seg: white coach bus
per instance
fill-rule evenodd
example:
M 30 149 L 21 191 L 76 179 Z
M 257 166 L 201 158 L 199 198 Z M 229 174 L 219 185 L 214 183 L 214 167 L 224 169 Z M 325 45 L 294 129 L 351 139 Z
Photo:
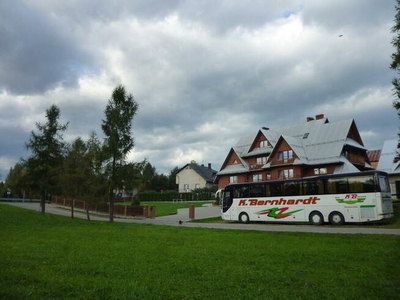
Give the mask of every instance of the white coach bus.
M 341 225 L 347 222 L 371 222 L 393 217 L 393 206 L 387 174 L 378 171 L 328 175 L 300 179 L 232 184 L 225 187 L 222 197 L 222 219 L 239 221 L 245 223 L 252 221 L 276 221 L 309 222 L 315 225 L 320 225 L 327 221 L 333 225 Z

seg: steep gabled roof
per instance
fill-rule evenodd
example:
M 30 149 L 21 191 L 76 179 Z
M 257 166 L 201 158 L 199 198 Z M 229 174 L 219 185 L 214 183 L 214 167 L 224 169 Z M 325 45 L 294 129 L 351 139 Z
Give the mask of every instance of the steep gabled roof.
M 217 171 L 203 165 L 199 165 L 195 163 L 190 163 L 188 164 L 187 164 L 178 171 L 178 173 L 185 169 L 188 165 L 189 166 L 205 180 L 208 182 L 212 183 L 214 180 L 215 176 L 217 173 Z
M 390 174 L 400 174 L 400 160 L 396 160 L 396 158 L 399 154 L 398 153 L 399 150 L 398 145 L 398 141 L 396 140 L 388 140 L 384 142 L 377 168 L 378 170 L 386 172 Z
M 275 146 L 268 159 L 267 164 L 264 165 L 264 168 L 268 168 L 270 167 L 270 163 L 273 158 L 278 150 L 280 144 L 284 141 L 285 141 L 294 152 L 297 157 L 298 157 L 294 162 L 294 164 L 306 164 L 307 162 L 307 157 L 305 153 L 304 148 L 300 139 L 289 136 L 283 135 L 281 135 L 278 140 L 277 142 L 276 140 Z
M 262 129 L 261 131 L 269 142 L 270 142 L 274 148 L 281 134 L 273 130 L 269 129 L 268 130 Z
M 343 159 L 342 155 L 343 147 L 346 145 L 364 150 L 367 150 L 363 145 L 357 128 L 353 119 L 330 123 L 327 117 L 307 122 L 288 126 L 274 130 L 262 128 L 255 136 L 247 136 L 239 139 L 238 143 L 233 148 L 237 155 L 241 158 L 264 154 L 270 154 L 270 157 L 274 155 L 274 150 L 279 142 L 284 140 L 295 153 L 298 158 L 294 164 L 305 164 L 312 165 L 336 163 L 348 164 Z M 261 132 L 274 148 L 254 148 L 255 139 L 259 136 Z M 245 161 L 241 160 L 243 167 L 243 172 L 248 167 Z M 269 168 L 270 165 L 268 161 L 264 168 Z M 223 165 L 219 174 L 225 170 Z M 350 165 L 346 169 L 353 169 Z M 235 169 L 231 166 L 229 169 Z
M 342 155 L 339 159 L 342 164 L 337 166 L 334 171 L 333 173 L 336 174 L 348 173 L 359 172 L 359 170 L 350 162 L 349 162 L 347 158 L 343 156 Z
M 308 161 L 307 155 L 304 148 L 303 142 L 301 139 L 295 138 L 290 136 L 282 135 L 282 138 L 287 142 L 290 147 L 294 152 L 298 158 L 302 163 L 306 164 Z

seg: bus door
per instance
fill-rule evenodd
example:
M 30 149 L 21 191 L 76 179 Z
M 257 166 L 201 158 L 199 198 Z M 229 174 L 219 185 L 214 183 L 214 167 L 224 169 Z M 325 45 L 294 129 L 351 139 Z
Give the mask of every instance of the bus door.
M 382 175 L 378 175 L 379 188 L 381 193 L 380 194 L 382 198 L 382 212 L 381 212 L 385 219 L 386 218 L 390 218 L 394 216 L 393 204 L 392 200 L 390 187 L 388 177 Z
M 222 209 L 223 219 L 225 219 L 230 220 L 231 218 L 231 209 L 230 209 L 233 203 L 233 196 L 232 189 L 229 187 L 227 187 L 222 194 Z

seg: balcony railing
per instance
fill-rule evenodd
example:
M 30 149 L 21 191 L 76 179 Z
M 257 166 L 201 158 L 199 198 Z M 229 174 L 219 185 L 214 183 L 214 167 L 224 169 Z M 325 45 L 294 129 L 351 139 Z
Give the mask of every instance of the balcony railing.
M 346 157 L 349 161 L 353 163 L 357 163 L 361 164 L 365 163 L 365 159 L 364 156 L 353 154 L 347 154 Z
M 250 165 L 250 170 L 253 170 L 262 169 L 263 164 L 254 164 Z

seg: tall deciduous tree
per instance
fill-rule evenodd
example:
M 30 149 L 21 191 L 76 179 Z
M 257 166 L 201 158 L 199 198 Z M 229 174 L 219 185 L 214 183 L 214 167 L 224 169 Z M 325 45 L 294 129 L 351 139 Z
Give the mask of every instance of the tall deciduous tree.
M 64 161 L 63 166 L 63 171 L 61 177 L 61 181 L 63 184 L 63 192 L 71 198 L 71 217 L 74 218 L 74 200 L 79 197 L 82 197 L 85 191 L 85 182 L 87 179 L 87 171 L 89 167 L 88 162 L 85 156 L 87 151 L 87 147 L 84 141 L 79 137 L 72 143 L 72 144 L 69 152 Z
M 41 196 L 41 211 L 43 215 L 45 212 L 45 203 L 47 194 L 51 192 L 54 189 L 58 182 L 58 175 L 65 153 L 65 144 L 61 133 L 67 129 L 68 123 L 61 125 L 59 122 L 60 114 L 60 110 L 54 103 L 50 108 L 46 110 L 46 114 L 47 122 L 44 124 L 36 123 L 36 126 L 39 133 L 31 132 L 31 136 L 29 140 L 26 144 L 26 147 L 32 151 L 32 154 L 27 161 L 29 176 L 32 181 L 32 185 L 36 185 L 39 188 Z
M 131 94 L 127 94 L 123 85 L 118 85 L 114 90 L 105 110 L 105 118 L 102 122 L 102 129 L 106 137 L 104 142 L 103 149 L 105 156 L 108 160 L 106 168 L 108 177 L 109 197 L 110 209 L 109 218 L 111 222 L 113 221 L 114 209 L 114 192 L 115 188 L 122 185 L 123 178 L 121 178 L 119 169 L 126 164 L 126 156 L 134 146 L 134 140 L 131 134 L 132 121 L 138 109 L 138 105 Z
M 82 199 L 83 198 L 87 202 L 86 209 L 87 219 L 90 220 L 89 210 L 92 205 L 101 198 L 105 197 L 107 193 L 107 189 L 106 182 L 102 167 L 103 161 L 104 160 L 100 141 L 96 134 L 97 133 L 92 132 L 86 144 L 87 150 L 85 157 L 86 163 L 88 167 L 86 171 L 85 187 Z
M 176 182 L 176 176 L 180 169 L 179 169 L 177 165 L 175 168 L 170 171 L 169 178 L 169 184 L 168 189 L 171 190 L 178 190 L 178 188 Z
M 396 71 L 398 76 L 400 73 L 400 0 L 397 0 L 395 20 L 395 24 L 392 28 L 392 31 L 395 35 L 392 40 L 392 44 L 395 48 L 395 52 L 392 55 L 392 62 L 390 68 Z M 400 78 L 397 77 L 392 80 L 392 82 L 394 89 L 396 98 L 393 102 L 393 106 L 398 112 L 400 118 Z

